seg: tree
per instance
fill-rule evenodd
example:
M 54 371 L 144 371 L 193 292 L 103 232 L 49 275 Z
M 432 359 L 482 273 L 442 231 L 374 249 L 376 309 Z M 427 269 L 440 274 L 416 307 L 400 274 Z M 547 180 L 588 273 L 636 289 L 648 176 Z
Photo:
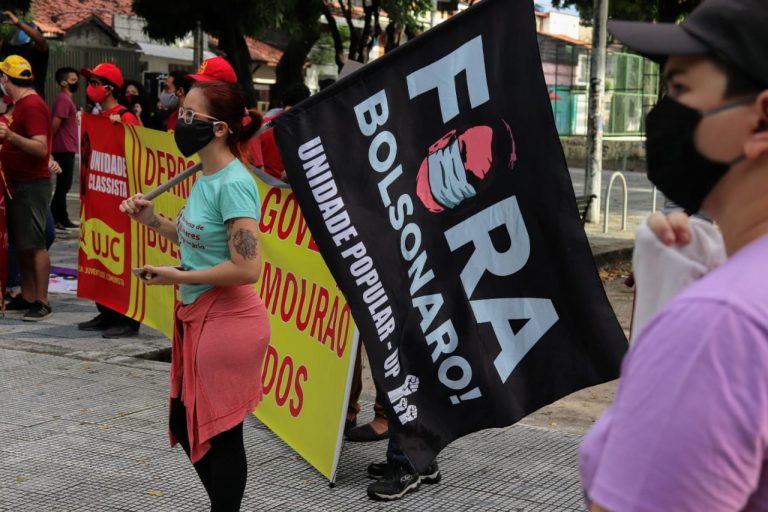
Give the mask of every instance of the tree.
M 290 35 L 290 39 L 276 68 L 276 83 L 271 90 L 271 96 L 280 98 L 283 91 L 292 85 L 304 81 L 304 68 L 311 50 L 319 39 L 321 34 L 320 19 L 323 4 L 322 0 L 284 0 L 284 18 L 275 22 L 275 28 L 281 29 Z
M 370 51 L 379 37 L 385 35 L 385 52 L 400 45 L 402 33 L 406 32 L 412 37 L 421 31 L 421 25 L 418 18 L 432 9 L 432 0 L 366 0 L 362 1 L 363 17 L 363 28 L 355 27 L 355 3 L 351 0 L 324 0 L 322 4 L 322 13 L 334 42 L 337 65 L 340 71 L 347 59 L 364 63 L 368 61 Z M 341 13 L 346 23 L 349 34 L 346 57 L 343 38 L 334 17 L 335 12 Z M 386 14 L 390 21 L 385 32 L 379 24 L 382 14 Z
M 697 6 L 701 0 L 610 0 L 609 9 L 609 14 L 612 18 L 619 19 L 642 21 L 677 22 Z M 593 18 L 594 0 L 553 0 L 552 4 L 556 7 L 576 7 L 584 20 L 588 21 Z
M 432 0 L 363 0 L 363 28 L 355 26 L 355 2 L 351 0 L 282 0 L 282 18 L 275 23 L 273 27 L 290 34 L 290 40 L 277 67 L 277 82 L 272 89 L 272 96 L 280 97 L 281 91 L 304 78 L 304 67 L 310 52 L 325 30 L 331 35 L 334 46 L 335 61 L 340 71 L 347 59 L 367 62 L 369 53 L 376 39 L 383 33 L 380 24 L 381 17 L 385 12 L 390 21 L 387 33 L 393 32 L 397 37 L 387 38 L 387 51 L 399 45 L 401 32 L 405 31 L 410 37 L 415 36 L 420 29 L 418 17 L 432 9 Z M 345 19 L 346 30 L 338 24 L 334 16 L 338 14 Z
M 171 43 L 195 29 L 199 21 L 202 25 L 203 31 L 219 38 L 219 48 L 223 51 L 234 68 L 246 96 L 247 103 L 252 106 L 254 102 L 251 61 L 245 35 L 255 36 L 260 30 L 273 24 L 283 16 L 286 6 L 297 0 L 286 1 L 282 0 L 189 0 L 182 6 L 175 2 L 165 2 L 154 0 L 133 0 L 132 7 L 134 12 L 145 19 L 147 23 L 144 31 L 152 38 Z

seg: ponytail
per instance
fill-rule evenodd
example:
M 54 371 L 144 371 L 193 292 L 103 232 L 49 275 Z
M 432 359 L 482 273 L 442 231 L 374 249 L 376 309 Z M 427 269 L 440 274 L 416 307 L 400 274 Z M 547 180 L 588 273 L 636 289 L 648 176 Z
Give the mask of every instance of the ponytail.
M 242 144 L 248 141 L 261 127 L 263 123 L 263 119 L 261 113 L 254 109 L 248 109 L 242 120 L 242 127 L 239 138 L 239 143 Z

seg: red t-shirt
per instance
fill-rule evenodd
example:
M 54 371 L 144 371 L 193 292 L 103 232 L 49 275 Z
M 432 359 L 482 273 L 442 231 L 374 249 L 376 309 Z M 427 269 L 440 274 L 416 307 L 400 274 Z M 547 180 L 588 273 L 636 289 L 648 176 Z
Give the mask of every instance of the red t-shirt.
M 15 181 L 20 182 L 49 179 L 51 175 L 48 166 L 52 141 L 51 114 L 43 99 L 38 94 L 31 94 L 16 102 L 12 114 L 8 117 L 10 130 L 25 138 L 41 135 L 47 136 L 48 152 L 43 158 L 28 154 L 7 140 L 2 145 L 0 152 L 0 162 L 6 175 L 11 182 Z
M 121 122 L 125 124 L 132 125 L 140 126 L 140 123 L 133 113 L 127 109 L 122 105 L 118 104 L 109 110 L 103 111 L 100 115 L 104 117 L 108 117 L 114 114 L 120 114 Z
M 263 167 L 264 171 L 280 180 L 285 169 L 281 155 L 275 141 L 274 130 L 270 129 L 259 136 L 251 139 L 250 144 L 251 162 L 258 167 Z M 265 123 L 273 119 L 278 116 L 264 118 L 263 122 Z
M 175 131 L 178 120 L 178 110 L 174 110 L 169 116 L 167 122 L 167 131 L 169 132 L 173 132 Z

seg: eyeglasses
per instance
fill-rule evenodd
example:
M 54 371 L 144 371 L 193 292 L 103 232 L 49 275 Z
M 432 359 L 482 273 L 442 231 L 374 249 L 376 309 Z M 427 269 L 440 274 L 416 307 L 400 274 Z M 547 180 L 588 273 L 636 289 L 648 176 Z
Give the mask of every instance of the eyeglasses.
M 97 80 L 90 79 L 89 81 L 88 79 L 88 84 L 96 87 L 103 86 L 105 86 L 106 85 Z
M 206 114 L 199 113 L 187 108 L 181 107 L 178 110 L 178 119 L 183 121 L 187 125 L 191 125 L 195 118 L 206 118 L 211 121 L 213 121 L 213 125 L 222 124 L 226 124 L 225 122 L 213 117 Z M 232 133 L 230 129 L 230 133 Z

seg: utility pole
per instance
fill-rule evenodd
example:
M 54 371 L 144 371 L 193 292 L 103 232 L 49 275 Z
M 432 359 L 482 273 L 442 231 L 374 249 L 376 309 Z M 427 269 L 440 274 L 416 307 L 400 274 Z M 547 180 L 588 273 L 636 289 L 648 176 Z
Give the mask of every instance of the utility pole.
M 591 223 L 599 223 L 601 207 L 603 135 L 603 101 L 605 84 L 608 8 L 609 0 L 595 0 L 594 7 L 593 37 L 591 59 L 587 143 L 588 156 L 585 181 L 586 195 L 595 195 L 586 220 Z
M 204 34 L 202 28 L 201 22 L 198 21 L 194 30 L 193 45 L 194 48 L 193 53 L 193 64 L 195 69 L 199 69 L 203 61 L 204 49 L 204 39 L 203 41 Z

